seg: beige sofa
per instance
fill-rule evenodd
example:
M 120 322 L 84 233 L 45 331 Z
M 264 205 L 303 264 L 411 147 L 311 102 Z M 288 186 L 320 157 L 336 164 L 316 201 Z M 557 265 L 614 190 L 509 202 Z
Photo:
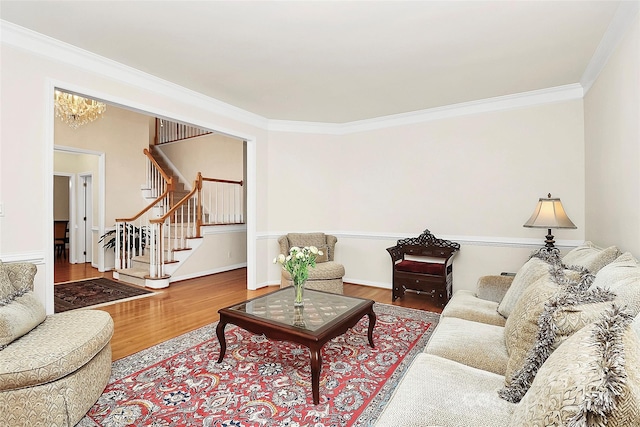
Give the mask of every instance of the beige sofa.
M 453 427 L 592 426 L 640 426 L 640 265 L 630 253 L 620 254 L 616 247 L 599 249 L 588 242 L 563 256 L 542 251 L 533 255 L 514 276 L 488 276 L 480 279 L 475 292 L 458 290 L 444 309 L 439 323 L 424 350 L 414 360 L 378 419 L 376 426 L 449 426 Z
M 78 310 L 45 316 L 45 310 L 33 293 L 33 281 L 37 270 L 34 264 L 23 263 L 3 264 L 0 260 L 0 426 L 43 426 L 52 427 L 75 426 L 103 392 L 111 373 L 111 351 L 110 342 L 113 332 L 113 321 L 107 312 L 96 310 Z
M 316 258 L 316 268 L 309 268 L 309 278 L 304 286 L 309 289 L 325 291 L 339 294 L 343 294 L 343 278 L 345 270 L 343 265 L 335 261 L 335 246 L 338 240 L 335 236 L 322 233 L 290 233 L 278 239 L 281 254 L 288 255 L 291 247 L 297 247 L 314 246 L 323 252 L 323 256 Z M 281 288 L 287 287 L 292 285 L 291 276 L 285 269 L 282 269 L 281 280 Z

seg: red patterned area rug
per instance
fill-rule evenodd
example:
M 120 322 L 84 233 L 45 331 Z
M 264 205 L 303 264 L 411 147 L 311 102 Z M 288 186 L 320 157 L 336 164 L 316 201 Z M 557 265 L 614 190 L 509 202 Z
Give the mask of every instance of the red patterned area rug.
M 368 320 L 366 316 L 353 328 L 326 344 L 322 350 L 322 370 L 320 380 L 320 404 L 314 405 L 312 401 L 309 351 L 306 347 L 283 341 L 272 341 L 263 336 L 253 334 L 231 324 L 226 326 L 227 350 L 223 363 L 216 363 L 220 350 L 214 323 L 114 362 L 110 382 L 101 397 L 78 426 L 117 426 L 294 427 L 369 426 L 375 421 L 416 354 L 422 350 L 439 319 L 439 314 L 376 303 L 374 309 L 377 315 L 373 350 L 368 344 L 367 334 Z

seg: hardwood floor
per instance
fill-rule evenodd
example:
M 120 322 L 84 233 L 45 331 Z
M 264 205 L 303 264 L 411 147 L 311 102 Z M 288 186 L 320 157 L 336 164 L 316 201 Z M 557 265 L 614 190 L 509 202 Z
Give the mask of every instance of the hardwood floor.
M 267 287 L 254 291 L 246 290 L 247 277 L 245 268 L 231 271 L 173 283 L 169 288 L 158 290 L 154 296 L 117 303 L 97 308 L 111 314 L 116 326 L 112 340 L 113 361 L 205 325 L 219 320 L 218 309 L 279 289 L 274 286 Z M 437 312 L 442 310 L 429 303 L 428 296 L 407 293 L 405 297 L 392 303 L 391 298 L 391 290 L 345 283 L 345 295 L 368 298 L 377 302 Z M 70 264 L 64 259 L 58 259 L 54 267 L 54 275 L 56 283 L 99 277 L 113 278 L 111 272 L 101 273 L 89 264 Z

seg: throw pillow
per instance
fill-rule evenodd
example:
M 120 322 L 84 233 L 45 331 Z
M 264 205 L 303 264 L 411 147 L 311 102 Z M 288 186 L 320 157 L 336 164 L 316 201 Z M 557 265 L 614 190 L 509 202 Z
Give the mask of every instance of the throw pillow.
M 330 261 L 329 260 L 329 250 L 328 246 L 324 245 L 317 248 L 321 253 L 322 251 L 322 255 L 318 254 L 316 257 L 316 263 L 321 263 Z
M 0 260 L 0 307 L 8 304 L 18 297 L 23 295 L 31 289 L 25 286 L 21 287 L 15 285 L 16 277 L 12 278 L 11 271 Z
M 601 317 L 610 306 L 615 295 L 606 290 L 595 288 L 582 293 L 578 287 L 563 288 L 546 302 L 537 323 L 537 332 L 534 341 L 522 343 L 521 347 L 530 346 L 523 360 L 521 351 L 509 359 L 507 367 L 507 375 L 511 376 L 506 382 L 506 387 L 499 391 L 499 395 L 504 399 L 514 403 L 519 402 L 528 390 L 532 383 L 539 369 L 545 362 L 551 353 L 563 342 L 577 331 Z
M 603 267 L 616 259 L 620 254 L 616 246 L 611 246 L 605 249 L 598 248 L 591 242 L 587 241 L 582 245 L 575 248 L 567 253 L 562 259 L 562 263 L 568 266 L 578 266 L 583 267 L 593 274 L 595 274 Z
M 592 282 L 593 276 L 583 269 L 577 270 L 565 269 L 560 265 L 551 263 L 548 275 L 543 276 L 525 290 L 505 324 L 505 343 L 509 357 L 505 375 L 505 384 L 510 387 L 513 376 L 524 366 L 529 352 L 535 344 L 539 331 L 539 318 L 547 311 L 551 315 L 556 308 L 547 306 L 550 301 L 556 301 L 551 298 L 558 298 L 557 306 L 563 306 L 603 301 L 602 298 L 595 300 L 593 298 L 581 299 L 572 296 L 585 293 Z M 609 299 L 604 299 L 609 301 L 613 297 L 606 293 Z M 568 330 L 568 334 L 574 330 Z
M 0 305 L 8 303 L 12 298 L 13 293 L 14 295 L 15 289 L 11 283 L 7 272 L 3 266 L 2 260 L 0 263 Z
M 614 261 L 602 268 L 596 275 L 592 287 L 606 288 L 616 293 L 616 301 L 619 305 L 624 306 L 634 314 L 640 313 L 640 266 L 634 256 L 629 252 L 625 252 Z
M 560 291 L 560 286 L 547 275 L 540 278 L 526 289 L 521 297 L 516 304 L 512 313 L 507 319 L 504 329 L 505 339 L 505 343 L 509 357 L 505 375 L 506 385 L 510 384 L 513 375 L 523 364 L 527 354 L 534 341 L 538 331 L 538 326 L 537 322 L 544 309 L 545 303 L 554 295 Z
M 519 404 L 515 408 L 510 425 L 526 427 L 559 425 L 568 426 L 592 426 L 623 427 L 640 425 L 640 344 L 640 340 L 629 326 L 632 318 L 629 314 L 614 307 L 597 321 L 585 327 L 564 342 L 549 358 L 541 368 L 530 389 Z
M 542 277 L 549 274 L 549 263 L 537 257 L 531 257 L 517 272 L 512 282 L 500 303 L 497 310 L 499 314 L 506 318 L 510 316 L 520 298 L 528 287 Z
M 23 295 L 19 296 L 9 303 L 0 307 L 0 350 L 7 346 L 11 342 L 26 334 L 45 320 L 46 316 L 45 310 L 41 303 L 35 296 L 31 290 Z

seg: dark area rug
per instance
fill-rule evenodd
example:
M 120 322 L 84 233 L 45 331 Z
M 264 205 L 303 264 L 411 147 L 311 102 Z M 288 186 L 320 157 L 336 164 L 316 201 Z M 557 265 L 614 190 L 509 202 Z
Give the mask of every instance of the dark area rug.
M 153 291 L 115 281 L 107 278 L 97 278 L 93 279 L 58 284 L 54 285 L 54 311 L 57 313 L 75 309 L 105 304 L 115 302 L 119 302 L 123 300 L 153 295 Z

